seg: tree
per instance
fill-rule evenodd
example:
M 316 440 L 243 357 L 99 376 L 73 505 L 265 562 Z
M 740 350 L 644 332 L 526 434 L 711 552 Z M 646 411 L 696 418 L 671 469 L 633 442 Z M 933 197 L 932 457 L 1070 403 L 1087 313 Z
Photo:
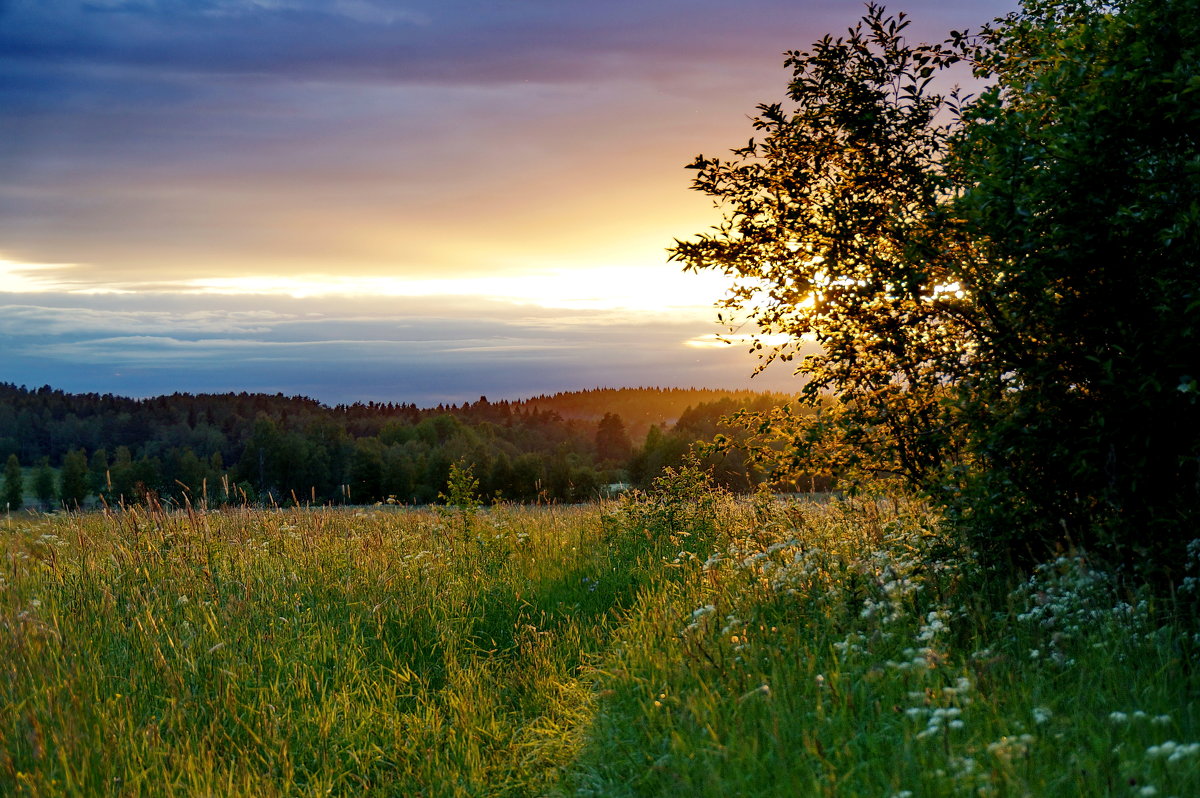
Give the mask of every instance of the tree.
M 114 503 L 134 502 L 138 497 L 135 487 L 136 482 L 132 454 L 129 448 L 125 446 L 118 446 L 106 474 L 106 493 L 108 500 Z
M 89 471 L 88 478 L 90 490 L 99 496 L 109 489 L 110 475 L 107 451 L 102 448 L 94 451 L 89 459 Z
M 23 504 L 24 480 L 22 471 L 17 454 L 10 454 L 7 460 L 4 475 L 4 499 L 6 507 L 9 511 L 21 509 Z
M 60 477 L 59 496 L 64 506 L 69 509 L 77 509 L 81 507 L 89 494 L 88 483 L 89 471 L 86 453 L 81 448 L 67 453 L 63 459 Z
M 49 457 L 43 457 L 34 474 L 33 485 L 35 495 L 43 508 L 48 508 L 53 506 L 57 497 L 54 472 L 50 465 Z
M 598 459 L 603 463 L 623 463 L 630 457 L 632 446 L 621 416 L 612 412 L 604 414 L 598 425 L 595 441 Z
M 349 466 L 349 482 L 351 494 L 357 503 L 372 503 L 385 499 L 382 486 L 384 463 L 384 448 L 377 438 L 363 438 L 356 442 Z
M 480 507 L 482 503 L 479 494 L 479 481 L 474 475 L 474 465 L 460 461 L 451 464 L 449 469 L 445 493 L 439 493 L 438 498 L 443 501 L 446 505 L 467 513 L 472 513 Z
M 384 451 L 382 478 L 382 488 L 386 497 L 395 499 L 400 502 L 408 502 L 412 500 L 413 486 L 413 473 L 411 463 L 401 447 L 393 446 Z
M 675 245 L 671 255 L 689 270 L 716 269 L 731 277 L 730 324 L 754 320 L 763 361 L 801 359 L 802 397 L 820 412 L 808 415 L 779 410 L 762 425 L 794 466 L 820 448 L 839 469 L 898 474 L 941 502 L 988 563 L 1025 563 L 1062 544 L 1082 544 L 1118 563 L 1169 572 L 1200 521 L 1200 351 L 1196 281 L 1200 236 L 1200 8 L 1195 0 L 1025 0 L 1020 9 L 971 35 L 954 31 L 944 44 L 909 46 L 901 36 L 907 21 L 874 5 L 844 39 L 822 38 L 809 53 L 790 52 L 788 104 L 762 104 L 753 125 L 761 135 L 726 160 L 697 157 L 694 186 L 726 206 L 726 219 L 715 231 Z M 977 98 L 933 90 L 938 71 L 964 61 L 987 86 Z
M 690 167 L 698 171 L 692 187 L 715 197 L 728 210 L 723 224 L 693 241 L 676 241 L 671 256 L 688 270 L 715 269 L 731 277 L 735 285 L 722 305 L 734 314 L 718 316 L 736 330 L 747 315 L 759 328 L 753 347 L 768 362 L 802 357 L 803 400 L 816 406 L 830 392 L 841 401 L 821 418 L 855 439 L 857 455 L 870 470 L 898 473 L 921 485 L 940 470 L 951 446 L 938 397 L 944 385 L 961 377 L 964 341 L 954 293 L 945 289 L 955 281 L 950 264 L 942 255 L 950 224 L 941 207 L 950 185 L 941 163 L 953 130 L 942 118 L 958 101 L 929 90 L 935 71 L 959 59 L 942 46 L 908 46 L 901 35 L 908 24 L 904 16 L 888 17 L 880 6 L 870 5 L 866 17 L 844 38 L 823 37 L 810 52 L 788 52 L 785 65 L 792 70 L 787 103 L 762 104 L 752 126 L 761 134 L 726 160 L 699 156 Z
M 949 166 L 960 192 L 951 207 L 972 238 L 958 274 L 976 318 L 970 390 L 958 390 L 976 461 L 953 508 L 981 547 L 1046 549 L 1065 536 L 1121 563 L 1168 572 L 1186 562 L 1185 547 L 1200 522 L 1200 340 L 1198 276 L 1200 268 L 1200 10 L 1197 0 L 1027 0 L 1020 11 L 987 28 L 966 51 L 992 86 L 966 111 Z

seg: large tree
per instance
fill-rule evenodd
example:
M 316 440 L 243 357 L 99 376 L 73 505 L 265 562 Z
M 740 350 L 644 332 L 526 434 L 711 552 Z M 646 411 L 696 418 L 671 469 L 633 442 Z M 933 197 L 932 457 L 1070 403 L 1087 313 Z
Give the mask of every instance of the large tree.
M 697 170 L 693 188 L 716 197 L 727 214 L 721 226 L 692 240 L 676 242 L 671 255 L 689 270 L 717 269 L 735 282 L 720 318 L 736 330 L 749 318 L 761 333 L 753 344 L 765 361 L 801 359 L 802 395 L 820 414 L 773 414 L 786 422 L 790 455 L 796 466 L 808 465 L 816 438 L 823 453 L 839 455 L 840 465 L 862 471 L 895 473 L 918 485 L 928 485 L 956 457 L 957 446 L 944 402 L 946 387 L 963 380 L 969 358 L 970 320 L 957 277 L 953 242 L 960 233 L 944 204 L 954 189 L 944 164 L 956 129 L 959 95 L 932 90 L 935 75 L 961 58 L 958 51 L 942 45 L 910 45 L 905 41 L 906 16 L 889 17 L 881 6 L 869 5 L 866 16 L 842 38 L 824 37 L 808 52 L 789 52 L 785 64 L 793 71 L 786 102 L 760 105 L 753 125 L 758 134 L 726 160 L 699 156 L 690 168 Z
M 978 69 L 994 83 L 967 112 L 951 166 L 961 193 L 953 204 L 976 246 L 960 271 L 978 320 L 970 390 L 961 390 L 977 463 L 958 509 L 981 543 L 1035 537 L 1046 544 L 1066 535 L 1128 563 L 1182 563 L 1184 544 L 1196 535 L 1200 490 L 1200 411 L 1195 379 L 1200 371 L 1200 2 L 1194 0 L 1026 0 L 1021 11 L 986 29 L 973 50 Z
M 800 357 L 806 399 L 823 410 L 786 430 L 791 453 L 814 441 L 836 442 L 844 464 L 897 473 L 939 497 L 992 563 L 1041 555 L 1058 543 L 1082 543 L 1124 563 L 1169 565 L 1195 531 L 1200 497 L 1200 436 L 1197 259 L 1200 219 L 1200 4 L 1195 0 L 1026 0 L 1020 9 L 970 36 L 954 31 L 943 45 L 911 46 L 902 37 L 905 21 L 872 4 L 862 22 L 841 39 L 824 38 L 810 52 L 787 54 L 792 75 L 787 103 L 761 105 L 754 125 L 761 135 L 726 160 L 699 157 L 695 186 L 726 206 L 726 221 L 713 232 L 676 245 L 672 254 L 690 269 L 717 268 L 735 280 L 727 307 L 757 324 L 767 359 Z M 967 101 L 934 90 L 940 69 L 966 62 L 988 88 Z

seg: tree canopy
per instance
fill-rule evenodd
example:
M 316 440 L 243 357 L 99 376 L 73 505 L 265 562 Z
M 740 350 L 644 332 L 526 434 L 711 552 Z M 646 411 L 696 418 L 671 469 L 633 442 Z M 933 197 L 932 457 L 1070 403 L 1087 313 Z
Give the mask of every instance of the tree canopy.
M 1041 556 L 1056 545 L 1082 544 L 1119 562 L 1167 568 L 1195 533 L 1200 481 L 1197 230 L 1200 226 L 1200 4 L 1195 0 L 1025 0 L 1020 9 L 971 33 L 952 30 L 943 43 L 910 45 L 903 36 L 908 20 L 873 4 L 845 37 L 821 39 L 810 51 L 786 54 L 791 77 L 785 102 L 759 105 L 753 140 L 726 159 L 697 157 L 694 188 L 714 197 L 726 212 L 721 226 L 672 248 L 687 270 L 716 269 L 732 278 L 726 322 L 755 322 L 764 361 L 798 359 L 805 401 L 822 408 L 815 416 L 777 416 L 761 429 L 784 439 L 783 453 L 797 463 L 819 452 L 844 471 L 897 474 L 937 498 L 994 565 Z M 972 95 L 942 88 L 954 71 L 967 67 L 980 90 Z

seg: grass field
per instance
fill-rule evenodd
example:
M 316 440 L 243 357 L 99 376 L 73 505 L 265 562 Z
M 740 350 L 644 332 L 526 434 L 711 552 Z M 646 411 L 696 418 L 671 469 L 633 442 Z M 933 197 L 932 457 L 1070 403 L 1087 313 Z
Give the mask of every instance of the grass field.
M 1190 596 L 1164 603 L 1115 585 L 1080 556 L 1066 554 L 1014 589 L 985 580 L 921 505 L 899 497 L 807 503 L 725 497 L 685 470 L 644 495 L 608 505 L 477 510 L 300 509 L 17 516 L 0 524 L 0 794 L 39 796 L 644 796 L 1200 796 L 1200 721 Z

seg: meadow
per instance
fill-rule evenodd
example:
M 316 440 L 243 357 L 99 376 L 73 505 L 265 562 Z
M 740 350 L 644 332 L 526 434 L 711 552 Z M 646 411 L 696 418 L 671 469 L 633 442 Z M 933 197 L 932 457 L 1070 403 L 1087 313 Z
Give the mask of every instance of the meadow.
M 401 508 L 254 508 L 172 511 L 136 507 L 117 512 L 10 516 L 0 524 L 0 794 L 24 796 L 875 796 L 1190 796 L 1200 794 L 1200 714 L 1197 697 L 1194 579 L 1170 600 L 1115 582 L 1079 552 L 1067 552 L 1023 581 L 984 574 L 923 504 L 900 494 L 812 501 L 729 496 L 687 467 L 661 478 L 649 492 L 589 506 Z

